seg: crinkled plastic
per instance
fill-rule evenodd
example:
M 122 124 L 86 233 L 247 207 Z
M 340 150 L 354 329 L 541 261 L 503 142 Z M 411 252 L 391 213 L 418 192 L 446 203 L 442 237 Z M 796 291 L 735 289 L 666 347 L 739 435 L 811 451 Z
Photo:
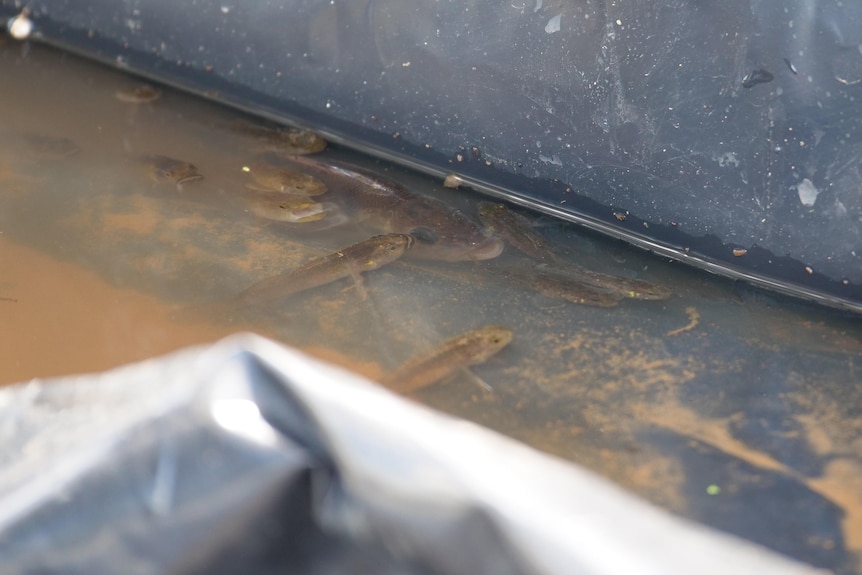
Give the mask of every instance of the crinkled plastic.
M 0 471 L 0 553 L 3 574 L 36 573 L 274 573 L 605 574 L 799 574 L 816 572 L 747 543 L 671 517 L 589 473 L 476 426 L 419 407 L 353 375 L 257 336 L 238 335 L 208 347 L 192 349 L 97 375 L 34 381 L 0 390 L 0 433 L 3 447 Z
M 384 0 L 306 0 L 207 2 L 84 0 L 44 0 L 30 6 L 31 36 L 274 119 L 314 126 L 328 137 L 441 176 L 454 172 L 471 186 L 581 224 L 688 263 L 785 292 L 860 311 L 862 307 L 862 121 L 858 103 L 862 93 L 862 10 L 858 2 L 830 0 L 762 0 L 621 2 L 538 0 L 449 2 Z M 0 0 L 0 16 L 12 17 L 22 9 L 19 0 Z

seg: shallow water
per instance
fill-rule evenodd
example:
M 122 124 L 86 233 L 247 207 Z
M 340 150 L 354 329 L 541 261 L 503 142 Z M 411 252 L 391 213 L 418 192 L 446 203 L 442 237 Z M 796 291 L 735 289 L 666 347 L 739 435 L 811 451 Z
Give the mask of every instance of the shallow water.
M 494 262 L 437 264 L 406 260 L 367 274 L 360 286 L 345 280 L 293 297 L 284 303 L 223 318 L 183 313 L 194 306 L 226 300 L 257 281 L 368 236 L 366 230 L 350 225 L 315 233 L 262 220 L 250 213 L 240 168 L 252 157 L 250 138 L 226 128 L 239 114 L 170 90 L 152 104 L 128 104 L 114 93 L 140 81 L 35 45 L 24 58 L 18 44 L 0 48 L 0 96 L 3 120 L 0 144 L 0 382 L 100 370 L 247 329 L 268 335 L 375 379 L 458 332 L 496 323 L 515 330 L 515 342 L 472 372 L 494 390 L 487 393 L 471 377 L 458 376 L 413 394 L 415 399 L 501 431 L 544 450 L 585 465 L 674 512 L 742 536 L 802 560 L 843 573 L 862 573 L 862 390 L 856 364 L 862 344 L 858 318 L 777 297 L 701 273 L 544 218 L 537 227 L 566 256 L 590 269 L 670 285 L 676 294 L 668 301 L 626 301 L 608 310 L 554 300 L 506 280 L 499 271 L 524 264 L 512 248 Z M 473 215 L 478 197 L 400 169 L 333 148 L 323 154 L 367 166 L 418 191 L 439 197 Z M 143 154 L 162 154 L 194 163 L 205 179 L 179 186 L 153 181 L 139 159 Z

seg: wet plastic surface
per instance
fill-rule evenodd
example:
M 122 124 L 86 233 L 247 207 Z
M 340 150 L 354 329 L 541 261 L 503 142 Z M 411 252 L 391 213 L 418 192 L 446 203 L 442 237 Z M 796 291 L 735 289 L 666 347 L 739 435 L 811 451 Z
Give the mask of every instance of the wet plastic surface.
M 331 137 L 439 175 L 456 172 L 472 185 L 580 223 L 682 261 L 779 290 L 859 311 L 862 307 L 860 119 L 856 103 L 862 84 L 862 13 L 853 3 L 833 1 L 732 1 L 713 6 L 687 0 L 620 5 L 595 1 L 572 4 L 556 1 L 403 4 L 386 0 L 211 3 L 199 5 L 157 0 L 138 2 L 44 0 L 31 8 L 35 37 L 264 115 L 315 125 Z M 11 0 L 1 3 L 4 16 L 13 16 L 21 7 Z
M 0 286 L 0 361 L 2 382 L 106 368 L 194 342 L 210 341 L 239 328 L 253 329 L 374 379 L 453 335 L 482 325 L 503 324 L 516 334 L 511 345 L 472 372 L 493 388 L 488 394 L 468 374 L 414 393 L 414 398 L 582 464 L 675 513 L 736 534 L 810 564 L 849 574 L 860 572 L 858 555 L 862 549 L 862 429 L 858 415 L 862 401 L 855 364 L 861 348 L 858 319 L 812 306 L 801 305 L 680 266 L 552 220 L 537 220 L 537 229 L 568 258 L 590 269 L 670 286 L 675 294 L 668 301 L 625 301 L 610 309 L 580 306 L 537 293 L 514 279 L 525 262 L 508 246 L 501 257 L 483 262 L 436 263 L 405 260 L 367 274 L 361 287 L 344 280 L 266 307 L 224 317 L 188 314 L 196 305 L 225 301 L 258 280 L 367 237 L 370 231 L 354 225 L 312 232 L 263 220 L 251 214 L 242 168 L 253 156 L 253 140 L 231 128 L 237 115 L 167 89 L 158 101 L 136 106 L 120 100 L 115 93 L 138 84 L 136 80 L 35 45 L 23 57 L 20 45 L 8 44 L 0 52 L 2 75 L 16 80 L 0 85 L 6 122 L 0 136 L 0 257 L 4 263 Z M 363 164 L 419 192 L 439 197 L 468 214 L 476 214 L 476 195 L 443 188 L 440 182 L 331 147 L 321 156 Z M 194 163 L 204 178 L 181 186 L 153 180 L 141 156 L 160 153 Z

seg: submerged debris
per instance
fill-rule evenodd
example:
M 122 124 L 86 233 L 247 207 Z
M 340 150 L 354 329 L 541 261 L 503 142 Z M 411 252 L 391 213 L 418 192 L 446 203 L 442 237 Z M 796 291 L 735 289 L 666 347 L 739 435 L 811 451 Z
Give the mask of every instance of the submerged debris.
M 753 87 L 758 84 L 771 82 L 774 78 L 773 74 L 764 69 L 757 69 L 748 73 L 742 80 L 742 87 L 748 89 Z
M 33 21 L 29 17 L 29 10 L 24 8 L 18 15 L 9 20 L 7 26 L 9 34 L 11 37 L 17 40 L 26 40 L 31 34 L 34 27 Z
M 696 308 L 692 306 L 686 307 L 685 311 L 689 319 L 689 323 L 684 326 L 674 330 L 669 331 L 666 335 L 668 337 L 673 337 L 693 329 L 700 323 L 700 314 Z
M 444 187 L 449 188 L 455 189 L 460 187 L 463 183 L 463 179 L 459 176 L 453 173 L 446 176 L 443 183 Z

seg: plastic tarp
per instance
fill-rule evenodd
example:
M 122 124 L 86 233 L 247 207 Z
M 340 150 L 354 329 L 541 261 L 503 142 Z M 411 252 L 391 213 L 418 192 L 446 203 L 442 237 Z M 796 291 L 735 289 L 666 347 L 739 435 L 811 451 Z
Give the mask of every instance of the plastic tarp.
M 0 553 L 4 573 L 409 573 L 724 574 L 790 575 L 816 572 L 747 543 L 679 520 L 640 501 L 594 475 L 474 425 L 439 414 L 402 399 L 358 377 L 257 336 L 237 335 L 208 347 L 192 349 L 100 374 L 25 383 L 0 390 L 0 432 L 4 448 L 0 476 Z
M 858 104 L 862 88 L 862 8 L 855 2 L 832 0 L 733 0 L 717 3 L 688 0 L 629 2 L 534 0 L 464 2 L 369 0 L 178 2 L 170 0 L 43 0 L 28 4 L 33 37 L 274 119 L 313 126 L 330 138 L 441 176 L 456 172 L 470 186 L 588 226 L 690 264 L 779 290 L 859 311 L 862 307 L 862 119 Z M 22 10 L 18 0 L 1 0 L 0 14 L 10 19 Z

